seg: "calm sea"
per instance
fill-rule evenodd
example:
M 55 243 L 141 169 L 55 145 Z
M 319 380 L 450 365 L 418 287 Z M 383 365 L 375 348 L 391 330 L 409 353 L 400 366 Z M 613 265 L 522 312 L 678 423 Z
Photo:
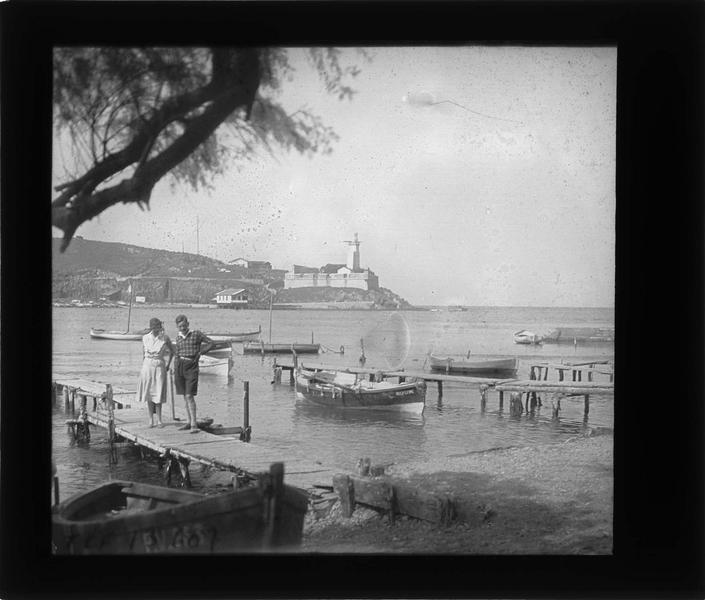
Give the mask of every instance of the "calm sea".
M 490 394 L 486 412 L 481 412 L 478 388 L 444 384 L 442 403 L 438 401 L 436 385 L 429 384 L 423 416 L 397 416 L 389 413 L 341 412 L 312 407 L 296 398 L 285 371 L 281 384 L 273 384 L 273 357 L 243 356 L 235 344 L 234 379 L 201 374 L 197 403 L 200 417 L 210 417 L 226 426 L 242 425 L 243 381 L 249 381 L 252 440 L 343 469 L 353 468 L 359 457 L 371 457 L 373 464 L 447 457 L 485 449 L 548 443 L 575 435 L 584 427 L 582 397 L 564 399 L 559 422 L 551 421 L 551 406 L 545 406 L 532 416 L 510 417 L 506 410 L 500 415 L 496 394 Z M 466 354 L 511 355 L 519 357 L 518 378 L 528 378 L 528 365 L 533 361 L 614 359 L 614 344 L 524 346 L 513 344 L 512 332 L 525 328 L 542 332 L 558 326 L 614 327 L 614 309 L 577 308 L 474 307 L 464 312 L 403 311 L 399 312 L 309 310 L 276 310 L 272 312 L 272 342 L 310 342 L 312 337 L 329 351 L 317 357 L 302 356 L 302 360 L 357 367 L 362 339 L 368 367 L 423 369 L 428 352 Z M 128 309 L 56 307 L 53 311 L 53 375 L 87 378 L 134 390 L 142 361 L 141 343 L 90 339 L 90 327 L 125 330 Z M 63 407 L 58 402 L 53 414 L 53 457 L 57 465 L 62 499 L 114 477 L 162 484 L 162 478 L 156 458 L 143 459 L 126 445 L 120 449 L 117 465 L 109 465 L 106 432 L 94 427 L 89 445 L 73 445 L 67 434 Z M 132 307 L 131 328 L 146 327 L 151 316 L 162 318 L 168 334 L 175 336 L 174 316 L 183 311 L 188 315 L 192 328 L 215 332 L 262 330 L 264 341 L 269 341 L 269 311 Z M 613 427 L 613 397 L 591 396 L 589 425 Z M 213 481 L 207 473 L 192 473 L 194 488 L 207 491 Z M 177 396 L 176 415 L 183 417 L 182 399 Z M 165 416 L 169 421 L 171 406 L 165 407 Z

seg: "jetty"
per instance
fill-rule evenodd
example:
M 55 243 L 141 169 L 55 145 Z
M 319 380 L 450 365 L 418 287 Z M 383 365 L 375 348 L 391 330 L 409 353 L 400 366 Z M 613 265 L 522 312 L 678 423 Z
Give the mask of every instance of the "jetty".
M 243 382 L 243 425 L 239 427 L 220 427 L 207 425 L 197 434 L 178 429 L 187 422 L 177 417 L 172 403 L 172 419 L 167 416 L 167 405 L 163 407 L 162 419 L 165 425 L 161 428 L 148 426 L 145 406 L 134 402 L 134 392 L 108 384 L 89 380 L 64 378 L 55 376 L 53 380 L 54 402 L 59 397 L 63 398 L 65 410 L 74 417 L 66 420 L 69 432 L 77 440 L 90 441 L 90 425 L 107 429 L 113 457 L 117 442 L 128 441 L 145 450 L 152 451 L 167 461 L 165 476 L 167 486 L 175 475 L 180 475 L 184 487 L 191 487 L 189 464 L 194 463 L 233 473 L 233 484 L 237 486 L 258 478 L 259 474 L 268 471 L 271 463 L 285 462 L 287 483 L 305 490 L 329 486 L 335 470 L 311 459 L 292 455 L 291 451 L 277 450 L 251 442 L 251 427 L 249 423 L 249 382 Z

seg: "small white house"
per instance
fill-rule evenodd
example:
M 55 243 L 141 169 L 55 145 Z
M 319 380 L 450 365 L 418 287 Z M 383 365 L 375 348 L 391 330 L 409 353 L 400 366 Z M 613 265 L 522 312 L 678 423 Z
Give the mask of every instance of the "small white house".
M 216 303 L 219 308 L 246 308 L 248 304 L 248 294 L 246 289 L 226 289 L 216 293 Z

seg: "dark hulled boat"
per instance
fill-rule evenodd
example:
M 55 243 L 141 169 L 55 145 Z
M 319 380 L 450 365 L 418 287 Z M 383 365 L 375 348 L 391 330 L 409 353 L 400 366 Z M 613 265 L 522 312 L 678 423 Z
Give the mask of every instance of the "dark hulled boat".
M 261 475 L 256 486 L 208 496 L 189 491 L 126 481 L 111 481 L 86 492 L 76 495 L 53 508 L 52 531 L 55 553 L 79 555 L 98 554 L 204 554 L 268 551 L 285 551 L 300 544 L 304 518 L 309 500 L 303 491 L 283 484 L 283 463 L 274 463 L 269 472 Z

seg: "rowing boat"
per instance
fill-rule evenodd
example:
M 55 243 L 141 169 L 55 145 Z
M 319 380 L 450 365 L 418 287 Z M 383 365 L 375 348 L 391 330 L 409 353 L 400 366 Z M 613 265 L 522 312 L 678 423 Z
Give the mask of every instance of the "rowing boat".
M 514 357 L 496 357 L 444 356 L 439 356 L 430 354 L 430 366 L 433 371 L 442 371 L 448 373 L 486 374 L 493 373 L 508 373 L 515 372 L 517 368 L 517 359 Z
M 118 340 L 129 341 L 137 341 L 142 340 L 143 336 L 150 331 L 150 329 L 146 329 L 139 331 L 119 331 L 91 328 L 90 333 L 91 338 L 96 339 Z
M 55 506 L 52 512 L 52 536 L 56 554 L 84 555 L 203 554 L 288 550 L 300 544 L 308 499 L 304 492 L 283 483 L 283 463 L 274 463 L 268 472 L 257 477 L 257 485 L 223 493 L 207 495 L 184 490 L 120 480 L 110 481 L 88 491 L 78 494 Z
M 321 345 L 316 343 L 266 343 L 261 341 L 243 342 L 243 353 L 248 354 L 288 353 L 307 354 L 318 354 L 321 350 Z
M 249 332 L 231 333 L 207 333 L 206 336 L 214 342 L 240 342 L 256 340 L 261 336 L 261 326 L 259 326 L 258 330 Z
M 296 372 L 295 385 L 297 397 L 321 406 L 349 409 L 364 409 L 406 411 L 422 414 L 425 404 L 426 384 L 423 380 L 398 383 L 386 381 L 371 381 L 363 379 L 352 373 L 324 370 L 309 370 L 301 368 Z
M 199 357 L 199 373 L 202 375 L 212 375 L 229 378 L 231 376 L 232 360 L 230 357 L 225 358 L 215 357 L 207 355 L 203 355 Z
M 615 332 L 613 328 L 577 327 L 566 328 L 562 327 L 553 330 L 543 336 L 543 341 L 550 343 L 568 343 L 587 342 L 591 343 L 602 342 L 614 342 Z
M 513 333 L 514 342 L 518 344 L 540 344 L 542 341 L 542 336 L 528 330 L 521 330 Z

